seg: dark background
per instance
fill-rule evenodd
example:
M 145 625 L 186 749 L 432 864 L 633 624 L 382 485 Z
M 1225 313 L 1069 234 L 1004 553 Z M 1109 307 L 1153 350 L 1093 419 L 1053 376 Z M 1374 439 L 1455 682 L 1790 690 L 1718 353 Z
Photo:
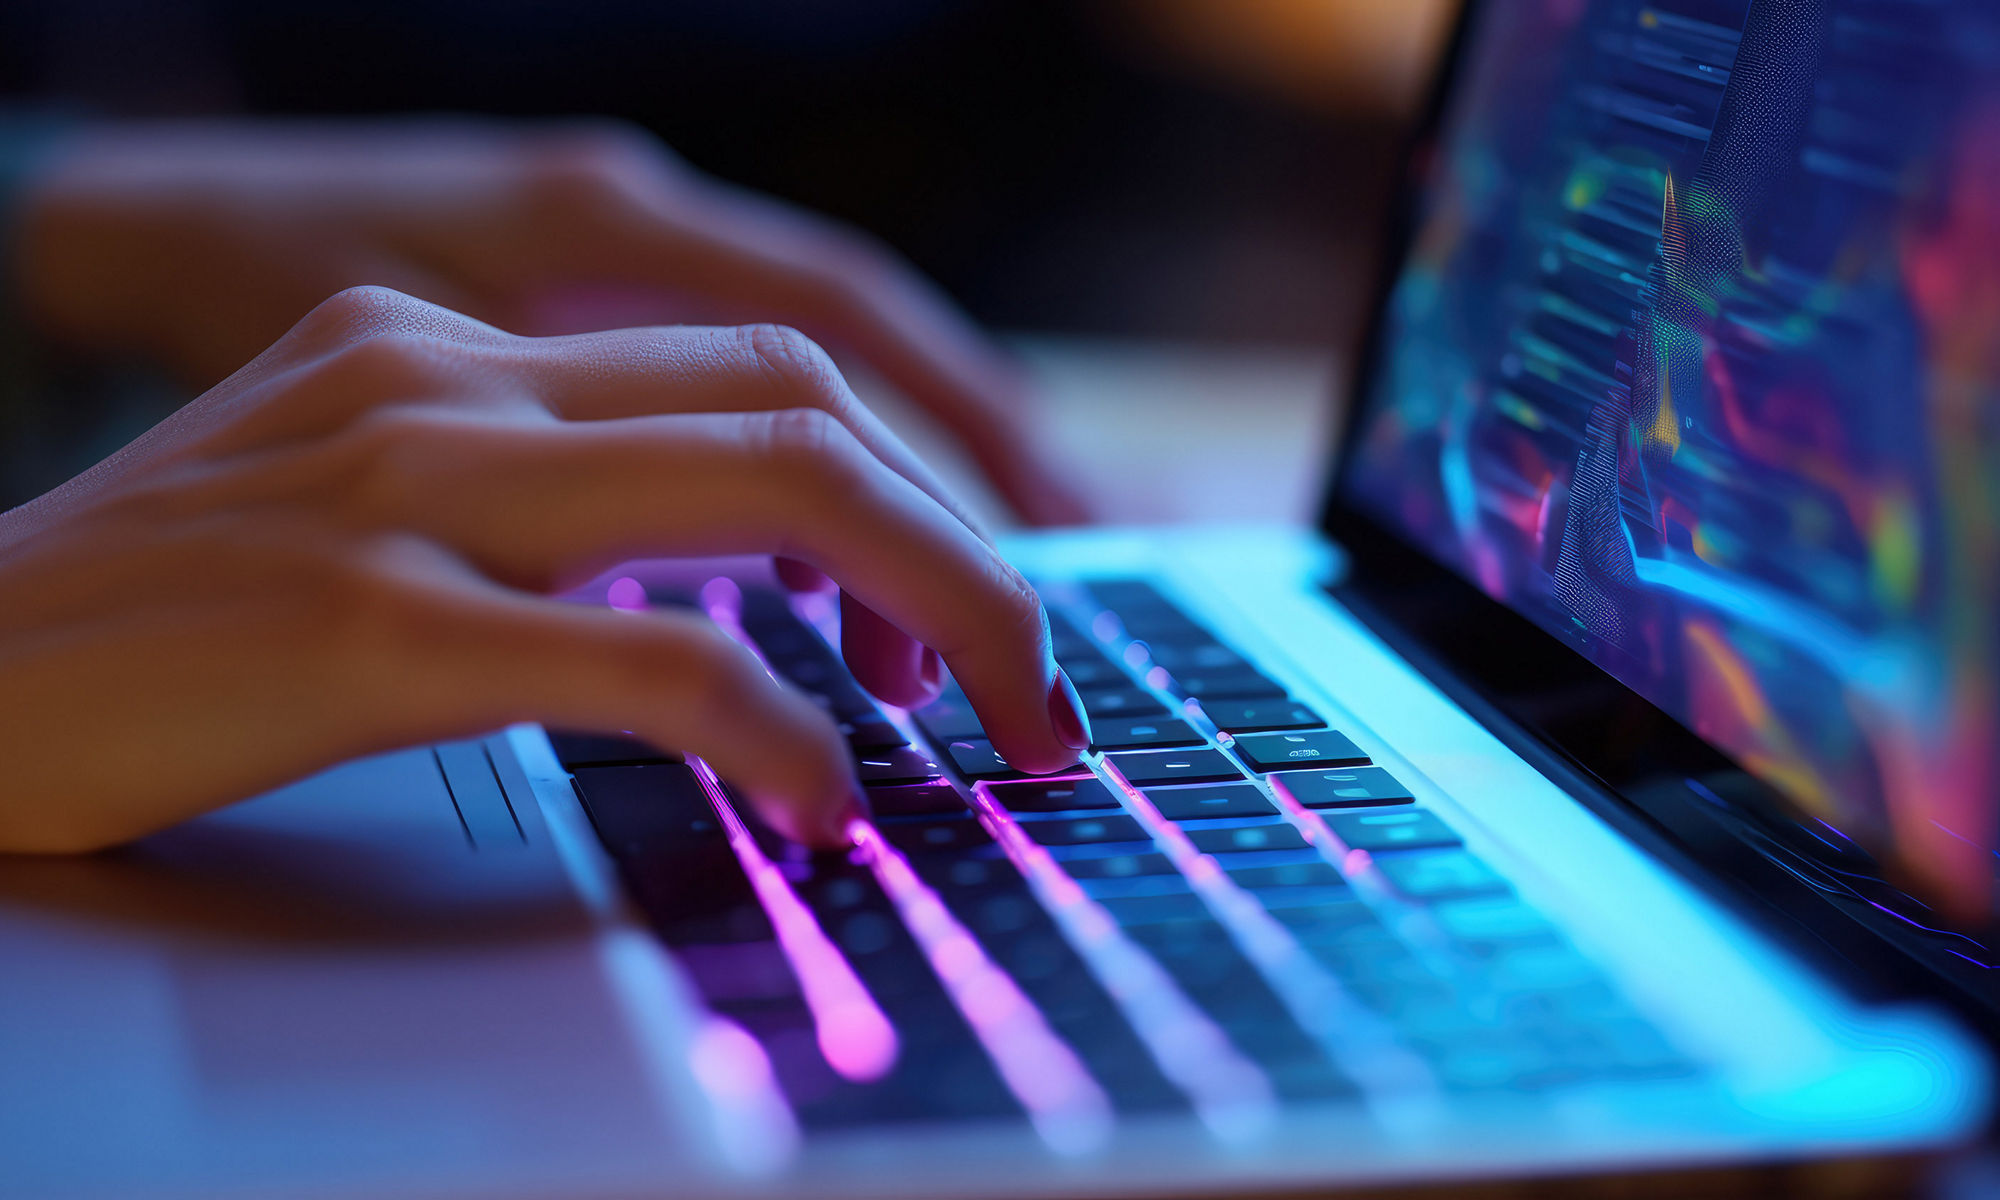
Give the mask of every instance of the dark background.
M 1059 4 L 1002 0 L 374 0 L 294 4 L 254 0 L 8 0 L 0 3 L 0 97 L 108 116 L 237 113 L 341 115 L 440 110 L 514 115 L 607 114 L 643 123 L 702 168 L 848 219 L 888 239 L 985 320 L 1001 327 L 1238 342 L 1325 345 L 1351 333 L 1406 96 L 1397 89 L 1262 87 L 1252 73 L 1205 70 L 1191 55 L 1150 32 L 1148 1 Z

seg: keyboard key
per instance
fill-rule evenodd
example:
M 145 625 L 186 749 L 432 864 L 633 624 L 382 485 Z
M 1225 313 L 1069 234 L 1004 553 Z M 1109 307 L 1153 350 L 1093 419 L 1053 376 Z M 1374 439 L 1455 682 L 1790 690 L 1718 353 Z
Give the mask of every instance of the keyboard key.
M 1229 875 L 1239 886 L 1250 889 L 1300 887 L 1345 887 L 1346 881 L 1337 869 L 1325 862 L 1298 862 L 1271 866 L 1233 867 L 1228 870 Z
M 970 850 L 990 846 L 993 840 L 977 820 L 967 819 L 885 823 L 877 827 L 887 842 L 907 854 L 928 854 Z
M 1226 828 L 1186 829 L 1185 833 L 1196 848 L 1206 853 L 1217 854 L 1274 850 L 1302 850 L 1310 847 L 1298 829 L 1288 823 L 1274 822 L 1267 824 Z
M 1326 818 L 1333 832 L 1351 848 L 1373 852 L 1389 850 L 1460 845 L 1462 840 L 1441 819 L 1427 811 L 1414 808 L 1380 813 L 1334 814 Z
M 579 768 L 572 773 L 589 817 L 614 857 L 631 847 L 661 842 L 723 844 L 723 829 L 693 768 L 678 763 Z
M 1206 739 L 1185 721 L 1172 718 L 1145 717 L 1141 718 L 1112 718 L 1092 717 L 1092 749 L 1102 751 L 1167 746 L 1201 745 Z
M 1174 821 L 1229 817 L 1274 816 L 1279 814 L 1272 801 L 1253 785 L 1243 783 L 1201 787 L 1148 789 L 1145 793 L 1165 818 Z
M 1111 788 L 1102 781 L 1093 777 L 1050 781 L 1033 780 L 989 785 L 992 796 L 1011 813 L 1039 813 L 1122 808 L 1121 801 Z
M 1027 885 L 1016 867 L 1004 857 L 955 858 L 938 856 L 913 859 L 913 867 L 924 880 L 949 900 L 953 895 L 969 895 L 1003 891 L 1016 890 Z
M 1185 752 L 1121 753 L 1111 754 L 1106 757 L 1130 783 L 1141 788 L 1161 784 L 1235 781 L 1243 779 L 1242 772 L 1225 756 L 1216 750 L 1204 748 Z
M 892 724 L 878 716 L 840 722 L 839 730 L 855 751 L 871 751 L 893 749 L 908 745 L 908 739 Z
M 559 762 L 566 768 L 639 763 L 678 762 L 681 757 L 635 737 L 551 729 L 547 733 Z
M 1219 699 L 1202 701 L 1203 711 L 1219 729 L 1233 734 L 1260 731 L 1316 728 L 1325 724 L 1321 717 L 1303 704 L 1287 699 Z
M 1117 842 L 1150 842 L 1150 836 L 1134 818 L 1122 814 L 1070 819 L 1022 821 L 1019 827 L 1039 844 L 1054 846 Z
M 907 784 L 921 782 L 941 776 L 942 770 L 928 755 L 913 748 L 905 747 L 884 751 L 866 752 L 857 759 L 857 773 L 863 784 Z
M 1234 750 L 1257 772 L 1289 771 L 1333 765 L 1365 764 L 1369 759 L 1346 736 L 1336 731 L 1324 730 L 1311 732 L 1256 735 L 1235 738 Z
M 1178 870 L 1166 855 L 1156 852 L 1135 853 L 1093 858 L 1071 859 L 1064 861 L 1063 868 L 1072 877 L 1078 879 L 1117 879 L 1176 874 Z
M 1283 699 L 1287 694 L 1283 687 L 1255 670 L 1245 669 L 1219 671 L 1195 671 L 1173 676 L 1172 686 L 1184 695 L 1202 701 L 1236 699 Z
M 865 791 L 871 810 L 877 817 L 899 817 L 933 815 L 969 815 L 964 799 L 942 779 L 919 785 L 867 787 Z
M 1331 771 L 1313 771 L 1295 770 L 1278 775 L 1271 781 L 1305 808 L 1324 808 L 1370 807 L 1413 803 L 1414 796 L 1391 775 L 1381 768 L 1364 766 Z
M 1197 919 L 1212 920 L 1204 903 L 1194 894 L 1189 892 L 1154 896 L 1107 898 L 1096 901 L 1123 926 Z
M 1212 644 L 1214 640 L 1211 634 L 1183 614 L 1169 608 L 1128 608 L 1118 613 L 1128 635 L 1151 646 Z
M 1081 691 L 1127 688 L 1131 686 L 1130 677 L 1124 669 L 1093 649 L 1087 654 L 1073 654 L 1068 657 L 1058 655 L 1058 663 L 1075 687 Z
M 1396 890 L 1414 899 L 1435 899 L 1507 891 L 1505 880 L 1485 864 L 1462 850 L 1436 850 L 1381 855 L 1374 862 Z
M 1134 717 L 1166 717 L 1169 710 L 1150 693 L 1131 687 L 1079 691 L 1086 713 L 1093 722 L 1101 718 Z
M 987 740 L 954 740 L 947 749 L 955 766 L 966 777 L 976 780 L 1016 780 L 1030 778 L 1028 774 L 1015 769 L 1002 758 Z M 1072 773 L 1086 769 L 1079 764 L 1067 769 Z
M 913 712 L 913 718 L 924 732 L 937 741 L 942 742 L 964 739 L 984 738 L 985 732 L 977 715 L 961 695 L 958 699 L 943 698 Z
M 1170 602 L 1148 581 L 1135 579 L 1094 580 L 1088 584 L 1088 591 L 1099 603 L 1114 611 L 1124 608 L 1171 608 Z
M 1147 642 L 1149 656 L 1154 663 L 1172 674 L 1188 674 L 1219 671 L 1236 671 L 1252 669 L 1248 661 L 1224 645 L 1211 641 L 1183 644 Z

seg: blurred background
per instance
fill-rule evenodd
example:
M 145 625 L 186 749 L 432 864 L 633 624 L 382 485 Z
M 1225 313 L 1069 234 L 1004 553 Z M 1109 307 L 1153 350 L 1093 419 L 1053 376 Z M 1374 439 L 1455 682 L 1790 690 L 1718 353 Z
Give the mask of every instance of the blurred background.
M 1315 454 L 1325 448 L 1325 392 L 1362 313 L 1395 151 L 1447 21 L 1448 0 L 1093 0 L 1068 5 L 997 0 L 431 0 L 8 0 L 0 5 L 0 104 L 51 105 L 107 117 L 243 113 L 330 116 L 448 111 L 524 116 L 600 114 L 641 123 L 702 169 L 853 222 L 893 244 L 1043 370 L 1066 440 L 1090 446 L 1144 405 L 1162 418 L 1129 457 L 1129 478 L 1107 480 L 1112 519 L 1298 516 L 1309 510 Z M 1218 393 L 1228 393 L 1241 444 L 1191 453 Z M 1257 489 L 1223 485 L 1275 437 L 1290 447 Z M 1162 454 L 1189 459 L 1170 481 L 1157 469 Z

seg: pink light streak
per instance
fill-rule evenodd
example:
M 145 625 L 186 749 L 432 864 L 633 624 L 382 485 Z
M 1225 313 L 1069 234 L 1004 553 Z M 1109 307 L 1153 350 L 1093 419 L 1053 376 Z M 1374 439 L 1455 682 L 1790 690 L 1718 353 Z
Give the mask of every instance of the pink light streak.
M 725 797 L 711 767 L 693 755 L 686 759 L 697 774 L 762 905 L 772 922 L 781 948 L 798 978 L 805 1001 L 814 1018 L 817 1044 L 830 1067 L 843 1077 L 862 1084 L 880 1079 L 895 1065 L 900 1045 L 894 1028 L 834 944 L 773 862 L 763 853 Z
M 1109 1100 L 1070 1047 L 1050 1029 L 1039 1011 L 1004 971 L 992 963 L 973 936 L 958 923 L 932 889 L 923 883 L 900 852 L 887 843 L 869 821 L 855 820 L 849 831 L 936 973 L 1043 1140 L 1056 1152 L 1071 1155 L 1093 1152 L 1108 1140 L 1114 1120 Z
M 1244 1140 L 1260 1133 L 1276 1114 L 1275 1101 L 1268 1078 L 1235 1048 L 1221 1028 L 1190 1000 L 1154 961 L 1124 936 L 1116 921 L 1073 880 L 1047 850 L 1029 838 L 983 782 L 973 785 L 974 807 L 1005 852 L 1029 880 L 1093 972 L 1119 1004 L 1164 1074 L 1187 1094 L 1204 1123 L 1224 1140 Z

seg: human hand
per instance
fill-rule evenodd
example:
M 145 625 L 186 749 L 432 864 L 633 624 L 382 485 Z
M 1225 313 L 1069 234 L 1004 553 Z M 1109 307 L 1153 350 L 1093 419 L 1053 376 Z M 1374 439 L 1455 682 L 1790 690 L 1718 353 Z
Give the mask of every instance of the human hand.
M 574 728 L 622 730 L 705 757 L 781 830 L 803 841 L 838 843 L 856 791 L 848 750 L 828 716 L 705 619 L 666 611 L 636 616 L 548 597 L 632 557 L 757 552 L 782 555 L 822 572 L 843 587 L 843 650 L 860 683 L 894 704 L 919 704 L 935 693 L 940 654 L 1010 762 L 1040 772 L 1071 764 L 1089 739 L 1073 691 L 1053 666 L 1042 608 L 1030 587 L 962 517 L 934 479 L 848 391 L 827 356 L 789 328 L 654 328 L 545 339 L 519 338 L 387 289 L 358 288 L 328 299 L 261 356 L 96 468 L 0 518 L 0 752 L 13 766 L 0 806 L 0 851 L 80 851 L 121 842 L 353 756 L 537 719 Z
M 607 124 L 526 126 L 434 121 L 391 124 L 184 122 L 103 126 L 80 134 L 23 195 L 19 285 L 28 314 L 55 336 L 83 346 L 152 355 L 204 388 L 254 356 L 320 300 L 350 285 L 385 284 L 517 333 L 576 332 L 548 324 L 566 297 L 612 304 L 626 323 L 781 321 L 860 356 L 960 440 L 1009 504 L 1030 524 L 1078 523 L 1089 515 L 1086 501 L 1035 436 L 1035 395 L 1025 375 L 911 267 L 857 231 L 702 176 L 641 132 Z

